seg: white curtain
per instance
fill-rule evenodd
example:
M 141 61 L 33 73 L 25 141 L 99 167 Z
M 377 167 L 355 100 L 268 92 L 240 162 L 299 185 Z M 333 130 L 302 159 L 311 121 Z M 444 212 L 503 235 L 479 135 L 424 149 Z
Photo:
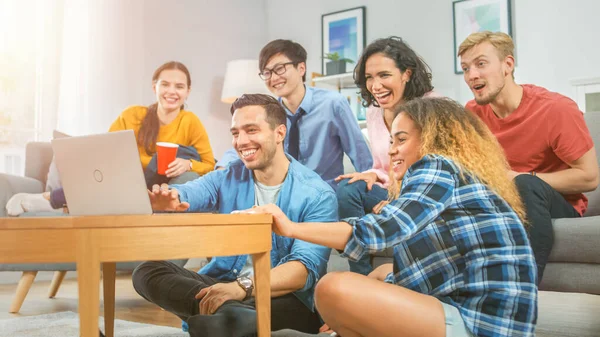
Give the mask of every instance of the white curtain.
M 89 77 L 90 29 L 90 2 L 78 0 L 64 0 L 64 11 L 62 35 L 62 48 L 58 86 L 59 90 L 58 95 L 57 118 L 56 129 L 71 135 L 81 135 L 87 133 L 89 121 Z
M 44 139 L 55 125 L 58 81 L 58 70 L 57 63 L 60 57 L 62 22 L 63 0 L 48 1 L 40 0 L 0 0 L 0 130 L 0 143 L 21 148 L 27 141 Z

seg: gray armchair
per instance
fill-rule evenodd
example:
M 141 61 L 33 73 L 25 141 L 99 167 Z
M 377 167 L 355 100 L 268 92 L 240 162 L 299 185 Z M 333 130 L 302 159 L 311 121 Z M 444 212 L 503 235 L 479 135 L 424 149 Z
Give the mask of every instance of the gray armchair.
M 11 196 L 17 193 L 42 193 L 45 189 L 46 178 L 53 155 L 51 144 L 47 142 L 33 142 L 26 145 L 25 177 L 4 174 L 0 173 L 0 216 L 6 216 L 6 211 L 5 207 L 7 202 Z M 15 313 L 19 311 L 30 288 L 36 276 L 39 271 L 55 271 L 54 277 L 51 283 L 48 295 L 51 298 L 55 296 L 67 271 L 76 271 L 75 263 L 63 263 L 59 264 L 0 264 L 0 271 L 14 271 L 23 272 L 17 287 L 16 294 L 8 312 Z M 141 262 L 121 262 L 116 264 L 116 271 L 132 271 Z M 180 266 L 184 266 L 188 259 L 172 261 Z M 26 212 L 23 216 L 27 216 Z

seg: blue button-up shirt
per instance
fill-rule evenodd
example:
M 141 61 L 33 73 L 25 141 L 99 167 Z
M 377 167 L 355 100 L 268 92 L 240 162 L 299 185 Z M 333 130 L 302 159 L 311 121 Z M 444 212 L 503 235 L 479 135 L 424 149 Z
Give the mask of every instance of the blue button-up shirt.
M 358 125 L 356 118 L 352 112 L 347 100 L 340 93 L 313 87 L 306 87 L 306 93 L 296 113 L 301 109 L 306 113 L 298 120 L 299 136 L 299 154 L 298 161 L 318 174 L 335 189 L 338 184 L 332 180 L 344 173 L 343 162 L 343 156 L 345 152 L 358 172 L 363 172 L 373 167 L 373 161 L 371 153 Z M 238 154 L 232 148 L 218 161 L 217 166 L 223 167 Z M 289 144 L 289 137 L 286 137 L 284 144 L 287 153 Z M 292 112 L 284 106 L 287 114 L 291 116 Z M 290 127 L 290 121 L 288 117 L 287 122 L 288 131 Z
M 239 159 L 230 163 L 226 169 L 211 172 L 199 178 L 181 185 L 172 185 L 179 193 L 181 201 L 190 203 L 189 212 L 207 212 L 216 211 L 227 214 L 233 211 L 251 208 L 255 202 L 254 174 Z M 334 191 L 315 173 L 288 156 L 291 162 L 276 203 L 292 222 L 337 222 L 337 201 Z M 271 267 L 275 267 L 290 261 L 299 261 L 307 268 L 308 276 L 304 287 L 293 293 L 309 308 L 314 311 L 314 288 L 317 282 L 325 273 L 330 254 L 330 248 L 277 235 L 272 233 Z M 216 257 L 198 272 L 225 281 L 234 281 L 248 259 L 248 255 Z
M 537 295 L 535 262 L 526 233 L 519 218 L 505 201 L 478 179 L 465 172 L 463 179 L 457 166 L 453 161 L 439 155 L 428 155 L 410 167 L 404 177 L 400 197 L 384 207 L 380 215 L 369 214 L 362 217 L 344 219 L 355 228 L 343 255 L 356 261 L 366 253 L 373 253 L 389 247 L 394 247 L 394 268 L 386 281 L 436 298 L 458 308 L 467 328 L 476 336 L 533 336 L 537 315 Z

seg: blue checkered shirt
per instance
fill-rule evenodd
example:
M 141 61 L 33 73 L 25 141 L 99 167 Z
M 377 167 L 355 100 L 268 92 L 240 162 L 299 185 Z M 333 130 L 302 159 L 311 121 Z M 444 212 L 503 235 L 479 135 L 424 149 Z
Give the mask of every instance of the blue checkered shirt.
M 466 174 L 462 179 L 457 165 L 450 159 L 437 155 L 427 155 L 409 168 L 403 179 L 400 197 L 384 207 L 380 215 L 368 214 L 361 218 L 344 219 L 355 228 L 342 256 L 357 260 L 364 255 L 382 251 L 392 246 L 394 250 L 394 268 L 385 281 L 424 294 L 431 295 L 446 303 L 457 307 L 468 329 L 476 336 L 533 336 L 537 317 L 537 295 L 535 262 L 524 227 L 516 214 L 502 198 L 479 180 Z

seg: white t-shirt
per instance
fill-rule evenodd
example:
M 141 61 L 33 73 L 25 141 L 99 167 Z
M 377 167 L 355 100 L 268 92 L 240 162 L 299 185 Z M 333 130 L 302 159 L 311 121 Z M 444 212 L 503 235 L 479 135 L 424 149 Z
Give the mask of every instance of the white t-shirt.
M 255 181 L 254 188 L 255 186 L 255 205 L 260 206 L 270 204 L 275 204 L 277 200 L 279 192 L 280 192 L 283 185 L 283 183 L 275 186 L 267 186 Z M 254 271 L 252 257 L 248 255 L 248 258 L 245 264 L 239 274 L 240 277 L 251 277 Z

